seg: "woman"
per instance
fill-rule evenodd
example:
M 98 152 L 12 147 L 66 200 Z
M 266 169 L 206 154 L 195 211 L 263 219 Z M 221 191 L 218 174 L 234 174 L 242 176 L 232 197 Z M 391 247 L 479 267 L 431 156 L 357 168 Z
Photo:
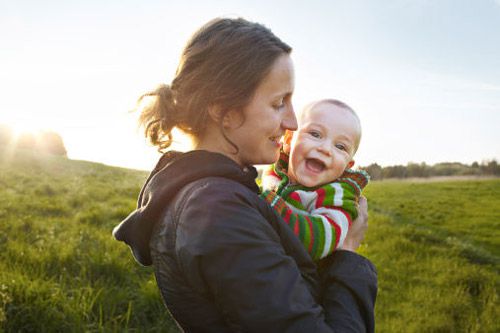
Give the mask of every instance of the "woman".
M 278 159 L 281 137 L 286 130 L 295 130 L 297 125 L 291 102 L 294 85 L 293 65 L 290 58 L 291 48 L 262 25 L 239 19 L 214 19 L 195 33 L 185 48 L 175 77 L 170 86 L 165 85 L 146 95 L 156 97 L 156 102 L 142 112 L 141 120 L 152 143 L 164 151 L 172 141 L 171 129 L 176 127 L 193 136 L 196 150 L 185 153 L 166 151 L 146 182 L 139 197 L 139 208 L 114 229 L 114 236 L 131 246 L 134 256 L 142 265 L 154 265 L 157 282 L 166 306 L 180 326 L 187 332 L 315 332 L 374 331 L 373 309 L 376 292 L 376 275 L 373 265 L 366 259 L 354 253 L 364 235 L 367 216 L 365 200 L 360 203 L 360 218 L 354 222 L 345 242 L 344 248 L 325 260 L 318 269 L 293 233 L 264 201 L 259 199 L 254 164 L 270 164 Z

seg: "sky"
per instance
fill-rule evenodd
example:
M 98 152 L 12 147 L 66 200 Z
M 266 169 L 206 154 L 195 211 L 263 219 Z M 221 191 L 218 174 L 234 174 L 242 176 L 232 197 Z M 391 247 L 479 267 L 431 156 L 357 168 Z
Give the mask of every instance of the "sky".
M 183 46 L 194 31 L 210 19 L 220 16 L 241 17 L 264 24 L 293 48 L 292 56 L 295 66 L 296 84 L 293 100 L 296 111 L 311 101 L 323 98 L 339 98 L 357 111 L 363 125 L 363 137 L 356 158 L 357 164 L 364 166 L 376 162 L 383 166 L 412 162 L 433 164 L 448 161 L 467 163 L 500 158 L 500 0 L 393 0 L 267 1 L 263 0 L 195 1 L 118 0 L 54 1 L 0 0 L 0 124 L 8 124 L 18 131 L 44 129 L 56 131 L 63 137 L 70 158 L 95 161 L 111 165 L 147 170 L 153 166 L 159 155 L 146 141 L 137 126 L 137 113 L 130 112 L 138 96 L 160 83 L 171 83 Z

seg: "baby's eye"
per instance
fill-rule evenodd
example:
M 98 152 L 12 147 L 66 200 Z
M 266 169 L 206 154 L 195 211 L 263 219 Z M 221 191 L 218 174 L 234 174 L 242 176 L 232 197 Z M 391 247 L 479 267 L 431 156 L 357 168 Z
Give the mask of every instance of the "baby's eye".
M 310 131 L 309 132 L 309 133 L 312 137 L 317 138 L 319 138 L 317 139 L 321 138 L 321 133 L 317 131 L 312 130 Z
M 337 144 L 336 147 L 337 148 L 344 151 L 347 151 L 347 147 L 345 145 L 341 144 Z

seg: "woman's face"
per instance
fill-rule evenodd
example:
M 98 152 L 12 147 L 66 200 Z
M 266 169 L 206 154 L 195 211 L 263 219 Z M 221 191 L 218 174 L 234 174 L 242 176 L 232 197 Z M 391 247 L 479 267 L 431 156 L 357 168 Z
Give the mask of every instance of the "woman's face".
M 243 111 L 245 118 L 243 122 L 240 112 L 232 114 L 231 127 L 226 133 L 229 139 L 239 148 L 239 152 L 231 157 L 242 166 L 257 164 L 270 164 L 278 160 L 281 143 L 281 139 L 286 130 L 297 130 L 297 122 L 291 102 L 292 95 L 294 88 L 294 72 L 292 60 L 289 55 L 285 54 L 276 59 L 270 71 L 257 88 L 253 98 Z

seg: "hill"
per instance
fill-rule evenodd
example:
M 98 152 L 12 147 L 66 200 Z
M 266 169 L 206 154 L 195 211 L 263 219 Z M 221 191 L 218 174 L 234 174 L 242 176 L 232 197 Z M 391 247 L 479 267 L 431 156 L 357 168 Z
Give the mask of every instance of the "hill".
M 112 239 L 111 229 L 134 208 L 139 188 L 147 176 L 145 172 L 117 168 L 81 161 L 73 161 L 60 157 L 36 154 L 30 151 L 18 152 L 8 157 L 0 151 L 0 218 L 2 231 L 0 235 L 0 331 L 13 332 L 66 332 L 135 330 L 153 332 L 164 332 L 170 327 L 176 332 L 164 309 L 159 296 L 151 269 L 140 267 L 133 260 L 127 248 Z
M 177 332 L 162 303 L 156 287 L 152 270 L 135 264 L 126 246 L 112 240 L 111 229 L 133 209 L 140 186 L 148 173 L 29 152 L 8 155 L 0 151 L 0 331 L 10 332 L 135 331 Z M 377 332 L 499 332 L 498 317 L 499 257 L 500 179 L 476 181 L 418 183 L 393 181 L 371 182 L 366 191 L 370 205 L 370 228 L 361 251 L 378 266 L 380 290 L 376 308 Z

